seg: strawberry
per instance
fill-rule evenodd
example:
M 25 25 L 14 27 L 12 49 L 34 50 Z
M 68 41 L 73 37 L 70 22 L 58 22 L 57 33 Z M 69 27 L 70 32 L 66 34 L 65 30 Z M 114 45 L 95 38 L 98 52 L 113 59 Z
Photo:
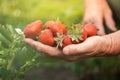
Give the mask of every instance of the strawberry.
M 76 24 L 71 27 L 73 29 L 71 29 L 69 34 L 73 44 L 78 44 L 84 41 L 87 37 L 87 33 L 83 27 L 83 26 L 79 24 Z
M 44 26 L 46 28 L 50 28 L 50 29 L 53 33 L 54 36 L 58 35 L 57 34 L 57 33 L 61 34 L 65 34 L 67 32 L 66 27 L 66 26 L 59 21 L 47 21 Z
M 63 44 L 62 42 L 63 45 L 62 46 L 63 48 L 68 45 L 72 44 L 71 38 L 67 35 L 66 34 L 63 38 Z
M 52 31 L 54 36 L 56 36 L 58 32 L 60 34 L 65 34 L 67 32 L 66 27 L 65 25 L 60 22 L 56 21 L 57 22 L 53 23 L 52 24 L 50 27 L 51 31 Z
M 36 21 L 31 23 L 26 26 L 23 32 L 24 32 L 25 37 L 28 38 L 35 39 L 37 35 L 41 32 L 42 28 L 42 21 L 38 20 Z
M 62 49 L 66 46 L 72 44 L 72 42 L 71 38 L 67 35 L 63 34 L 65 35 L 56 34 L 58 35 L 54 37 L 56 45 L 56 48 Z
M 88 37 L 87 32 L 84 28 L 85 27 L 81 27 L 82 33 L 82 37 L 83 41 L 82 39 L 83 42 L 87 37 L 87 35 Z
M 48 21 L 44 24 L 44 28 L 48 28 L 52 27 L 55 23 L 55 21 L 50 20 L 52 21 Z
M 93 36 L 97 35 L 97 31 L 98 31 L 95 25 L 90 23 L 84 25 L 84 29 L 85 29 L 88 35 L 89 36 Z
M 54 43 L 54 38 L 52 33 L 51 30 L 47 29 L 46 29 L 42 31 L 38 38 L 38 41 L 42 42 L 44 44 L 48 45 L 53 46 L 55 42 Z
M 82 40 L 80 41 L 84 41 L 87 37 L 87 32 L 84 28 L 83 25 L 79 24 L 75 24 L 75 27 L 79 30 L 80 30 L 82 36 Z

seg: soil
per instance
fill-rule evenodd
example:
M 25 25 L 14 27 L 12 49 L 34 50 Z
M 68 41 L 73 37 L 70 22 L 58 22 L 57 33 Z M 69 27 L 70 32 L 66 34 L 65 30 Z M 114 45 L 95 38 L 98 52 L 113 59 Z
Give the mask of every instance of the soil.
M 68 69 L 64 68 L 34 68 L 30 70 L 26 73 L 25 78 L 25 80 L 78 80 L 77 75 L 76 76 L 75 71 L 74 73 L 71 69 L 67 68 Z

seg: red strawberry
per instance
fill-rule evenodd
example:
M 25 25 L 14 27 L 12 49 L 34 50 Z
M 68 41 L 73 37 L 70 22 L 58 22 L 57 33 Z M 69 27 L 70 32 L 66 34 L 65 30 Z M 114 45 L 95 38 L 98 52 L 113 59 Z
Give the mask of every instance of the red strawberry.
M 83 38 L 82 42 L 83 41 L 87 38 L 88 34 L 87 36 L 87 31 L 82 27 L 81 26 L 82 34 L 82 40 Z
M 44 44 L 52 46 L 54 45 L 54 38 L 52 33 L 51 30 L 47 29 L 43 31 L 42 31 L 40 35 L 39 36 L 38 41 L 42 42 Z
M 63 38 L 63 44 L 62 42 L 63 45 L 62 46 L 63 48 L 68 45 L 72 44 L 72 42 L 69 36 L 67 35 L 66 34 Z
M 50 28 L 54 35 L 58 34 L 57 33 L 61 34 L 65 34 L 67 32 L 66 27 L 65 25 L 60 22 L 58 22 L 58 21 L 54 23 Z
M 44 28 L 48 28 L 52 27 L 55 23 L 55 21 L 48 21 L 44 24 Z
M 86 30 L 84 29 L 82 25 L 79 24 L 75 24 L 75 26 L 73 27 L 73 30 L 72 33 L 73 33 L 72 37 L 71 38 L 72 38 L 72 42 L 73 42 L 73 44 L 77 44 L 80 43 L 83 41 L 87 38 L 87 33 Z M 72 37 L 73 37 L 73 38 Z
M 57 34 L 57 33 L 61 34 L 65 34 L 67 32 L 66 27 L 65 25 L 58 21 L 47 21 L 44 26 L 46 28 L 50 28 L 53 33 L 54 36 L 58 35 Z
M 42 28 L 42 21 L 38 20 L 36 21 L 31 23 L 26 26 L 24 30 L 24 34 L 26 38 L 36 39 L 34 38 L 41 32 Z
M 97 29 L 95 25 L 90 23 L 84 25 L 84 29 L 85 29 L 89 37 L 90 36 L 95 36 L 96 35 L 98 30 Z

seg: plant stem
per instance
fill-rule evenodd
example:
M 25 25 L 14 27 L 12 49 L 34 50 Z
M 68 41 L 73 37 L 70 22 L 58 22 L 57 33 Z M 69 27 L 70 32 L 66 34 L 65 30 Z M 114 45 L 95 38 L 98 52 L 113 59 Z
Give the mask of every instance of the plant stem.
M 12 58 L 9 62 L 7 68 L 7 70 L 11 70 L 10 69 L 12 65 L 12 63 L 15 57 L 15 54 L 13 54 Z

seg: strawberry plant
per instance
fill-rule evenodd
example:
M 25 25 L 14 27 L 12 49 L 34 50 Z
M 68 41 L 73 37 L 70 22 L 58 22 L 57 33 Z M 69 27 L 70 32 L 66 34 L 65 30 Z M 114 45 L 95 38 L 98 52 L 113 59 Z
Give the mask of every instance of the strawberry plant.
M 33 67 L 38 66 L 45 65 L 49 63 L 60 62 L 57 60 L 55 61 L 51 59 L 47 58 L 46 58 L 43 56 L 39 54 L 24 43 L 24 36 L 22 30 L 18 28 L 14 28 L 13 26 L 9 25 L 0 25 L 0 80 L 20 80 L 24 79 L 24 75 L 26 71 L 27 71 Z M 21 27 L 19 26 L 21 29 L 22 27 L 21 25 Z
M 17 34 L 14 29 L 11 25 L 7 25 L 5 26 L 1 25 L 0 28 L 0 53 L 1 57 L 0 58 L 0 76 L 2 80 L 15 80 L 19 77 L 22 77 L 24 74 L 24 69 L 28 69 L 25 67 L 29 67 L 32 63 L 33 65 L 34 59 L 28 60 L 27 60 L 24 62 L 21 61 L 21 63 L 15 61 L 19 60 L 16 58 L 19 56 L 21 56 L 22 59 L 24 54 L 25 55 L 24 53 L 27 49 L 24 44 L 22 39 L 25 37 L 22 35 L 21 36 L 22 33 Z M 19 64 L 19 66 L 16 66 L 16 64 Z

